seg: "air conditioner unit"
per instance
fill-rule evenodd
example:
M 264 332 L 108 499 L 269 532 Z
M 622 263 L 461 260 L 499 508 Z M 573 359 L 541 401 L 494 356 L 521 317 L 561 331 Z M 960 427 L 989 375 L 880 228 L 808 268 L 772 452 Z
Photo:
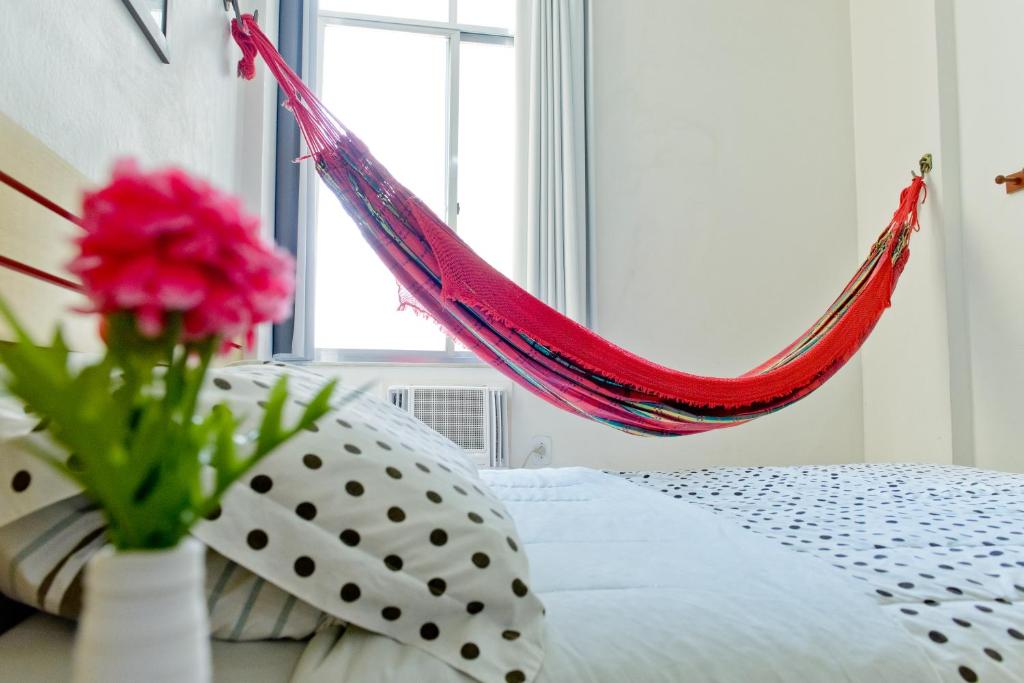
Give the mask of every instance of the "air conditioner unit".
M 410 413 L 415 417 L 468 452 L 480 467 L 503 468 L 508 467 L 508 429 L 506 392 L 502 389 L 479 386 L 422 386 L 403 385 L 388 387 L 388 397 L 392 404 Z

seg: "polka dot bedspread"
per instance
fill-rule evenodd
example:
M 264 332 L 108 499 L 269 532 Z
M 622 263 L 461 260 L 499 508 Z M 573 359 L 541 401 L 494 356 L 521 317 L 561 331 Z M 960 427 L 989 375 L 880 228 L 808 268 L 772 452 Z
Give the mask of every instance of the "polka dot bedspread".
M 863 464 L 834 466 L 718 468 L 673 472 L 618 472 L 624 479 L 732 519 L 744 528 L 796 552 L 813 556 L 858 584 L 895 621 L 919 641 L 932 660 L 940 680 L 959 683 L 1024 681 L 1024 476 L 961 467 L 911 464 Z

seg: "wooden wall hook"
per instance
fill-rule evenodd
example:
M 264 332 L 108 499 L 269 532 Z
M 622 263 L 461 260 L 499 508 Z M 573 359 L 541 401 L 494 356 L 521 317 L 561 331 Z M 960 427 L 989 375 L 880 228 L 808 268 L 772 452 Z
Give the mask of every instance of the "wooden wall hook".
M 998 175 L 995 179 L 996 184 L 1000 184 L 1005 186 L 1007 194 L 1011 194 L 1019 191 L 1024 190 L 1024 170 L 1007 175 Z

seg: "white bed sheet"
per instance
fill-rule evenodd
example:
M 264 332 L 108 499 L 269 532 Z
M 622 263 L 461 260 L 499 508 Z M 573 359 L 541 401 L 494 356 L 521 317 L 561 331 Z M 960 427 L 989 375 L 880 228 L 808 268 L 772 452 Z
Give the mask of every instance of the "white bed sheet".
M 864 576 L 832 566 L 836 559 L 784 548 L 792 529 L 773 539 L 749 523 L 767 510 L 799 511 L 811 499 L 797 486 L 781 486 L 778 500 L 745 503 L 756 507 L 737 515 L 727 514 L 742 497 L 731 495 L 727 506 L 720 497 L 736 492 L 720 482 L 689 480 L 700 505 L 683 504 L 670 496 L 686 490 L 676 473 L 670 483 L 650 482 L 648 489 L 591 469 L 486 472 L 485 478 L 514 514 L 531 561 L 532 587 L 547 605 L 547 655 L 538 683 L 692 681 L 696 683 L 827 682 L 946 682 L 956 670 L 929 648 L 928 642 L 898 622 L 891 605 L 880 606 Z M 309 643 L 213 643 L 217 683 L 289 681 L 297 683 L 381 682 L 465 683 L 469 679 L 418 649 L 352 627 L 324 630 Z M 52 617 L 36 616 L 0 638 L 0 681 L 67 681 L 74 627 Z M 1010 670 L 995 678 L 985 674 L 980 680 L 1024 680 Z M 780 520 L 764 519 L 767 532 Z M 927 493 L 935 485 L 916 479 Z M 726 476 L 716 469 L 708 477 Z M 857 499 L 864 491 L 849 491 Z
M 679 681 L 731 683 L 864 681 L 874 683 L 940 680 L 919 643 L 893 622 L 855 583 L 816 558 L 789 552 L 724 518 L 693 505 L 680 505 L 665 496 L 591 469 L 487 472 L 486 479 L 514 515 L 531 561 L 532 587 L 547 605 L 547 650 L 540 683 L 587 681 L 607 683 Z M 465 677 L 418 650 L 355 628 L 324 632 L 315 637 L 297 665 L 294 683 L 336 683 L 340 681 L 468 681 Z
M 37 614 L 0 637 L 0 683 L 64 683 L 71 680 L 71 659 L 75 628 L 72 622 L 47 615 Z M 281 641 L 269 642 L 238 642 L 212 641 L 214 683 L 282 683 L 289 680 L 296 662 L 306 646 L 302 641 Z

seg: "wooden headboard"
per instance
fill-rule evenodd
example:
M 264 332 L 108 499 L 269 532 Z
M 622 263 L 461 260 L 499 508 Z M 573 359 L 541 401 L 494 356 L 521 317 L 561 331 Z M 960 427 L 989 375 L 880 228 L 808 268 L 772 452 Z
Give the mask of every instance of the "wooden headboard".
M 100 348 L 95 317 L 76 314 L 72 309 L 84 307 L 85 299 L 74 288 L 78 285 L 64 267 L 72 257 L 74 249 L 71 241 L 81 228 L 25 194 L 35 193 L 72 213 L 79 211 L 82 191 L 92 184 L 46 146 L 0 112 L 0 172 L 22 186 L 22 192 L 0 181 L 0 293 L 39 342 L 48 341 L 56 324 L 61 323 L 68 346 L 77 351 L 96 351 Z M 0 321 L 0 341 L 11 339 L 9 328 Z

